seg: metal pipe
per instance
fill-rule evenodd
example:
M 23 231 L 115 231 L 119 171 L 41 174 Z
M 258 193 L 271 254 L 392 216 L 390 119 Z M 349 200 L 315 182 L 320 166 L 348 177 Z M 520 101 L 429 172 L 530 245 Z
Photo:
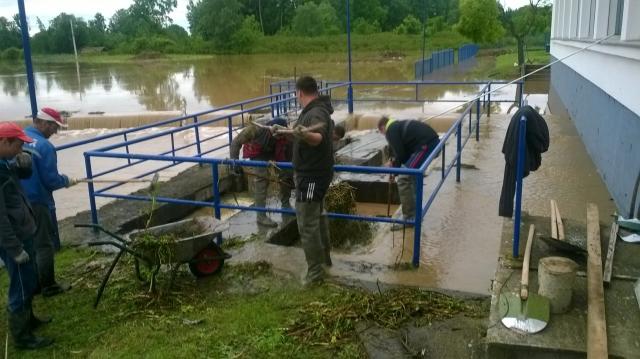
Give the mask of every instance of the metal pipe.
M 516 200 L 515 207 L 514 230 L 513 253 L 513 258 L 518 258 L 519 254 L 519 245 L 521 221 L 521 210 L 522 200 L 524 163 L 525 157 L 526 135 L 527 118 L 523 115 L 519 121 L 518 142 L 517 164 L 516 169 Z
M 456 146 L 457 150 L 456 157 L 456 182 L 461 182 L 461 166 L 462 138 L 462 122 L 459 122 L 457 126 L 457 131 Z
M 19 15 L 20 21 L 20 29 L 21 33 L 27 78 L 30 100 L 31 110 L 31 118 L 35 120 L 38 110 L 35 87 L 35 83 L 33 71 L 30 40 L 28 29 L 29 29 L 24 4 L 24 0 L 18 0 Z
M 351 39 L 351 31 L 350 8 L 350 0 L 345 0 L 346 2 L 347 32 L 347 38 L 348 60 L 348 86 L 347 90 L 348 106 L 348 110 L 349 114 L 352 114 L 354 110 L 353 105 L 353 96 L 352 73 L 352 62 Z
M 87 184 L 88 188 L 90 204 L 92 223 L 96 226 L 98 223 L 98 217 L 96 204 L 95 199 L 94 187 L 93 183 L 89 182 Z M 86 178 L 88 179 L 92 179 L 92 171 L 90 155 L 85 153 L 84 156 L 85 160 Z
M 422 220 L 424 215 L 422 211 L 424 177 L 422 175 L 415 176 L 416 186 L 416 207 L 417 211 L 414 220 L 414 235 L 413 254 L 413 258 L 412 262 L 414 267 L 418 267 L 420 263 L 421 238 L 422 226 Z

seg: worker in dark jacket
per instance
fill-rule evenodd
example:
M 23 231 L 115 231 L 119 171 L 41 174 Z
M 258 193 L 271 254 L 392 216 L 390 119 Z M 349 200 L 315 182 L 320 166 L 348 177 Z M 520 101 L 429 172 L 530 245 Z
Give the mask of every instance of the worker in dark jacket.
M 303 108 L 294 128 L 293 164 L 296 188 L 296 217 L 301 241 L 308 267 L 305 283 L 310 284 L 322 282 L 325 275 L 324 265 L 331 266 L 328 220 L 324 213 L 324 199 L 333 177 L 334 153 L 333 154 L 334 123 L 331 118 L 333 108 L 329 97 L 319 95 L 317 82 L 312 77 L 303 76 L 296 83 L 296 94 L 299 102 Z
M 385 135 L 391 151 L 391 160 L 386 166 L 395 167 L 419 168 L 425 161 L 439 143 L 439 137 L 436 131 L 426 124 L 416 120 L 409 120 L 397 121 L 383 116 L 378 123 L 378 130 Z M 402 206 L 403 219 L 407 220 L 414 220 L 416 212 L 416 197 L 415 180 L 414 176 L 406 175 L 399 175 L 397 179 L 397 183 L 399 195 Z M 400 224 L 394 224 L 391 230 L 398 230 L 404 227 Z
M 50 345 L 53 340 L 36 336 L 32 332 L 37 326 L 48 322 L 35 317 L 32 310 L 32 301 L 37 283 L 37 279 L 33 262 L 32 239 L 36 229 L 36 225 L 30 205 L 20 186 L 19 179 L 30 176 L 31 172 L 31 157 L 27 154 L 22 152 L 22 145 L 32 141 L 19 126 L 12 123 L 0 123 L 0 256 L 6 267 L 10 278 L 8 302 L 8 325 L 15 347 L 25 349 L 36 349 Z
M 35 140 L 26 147 L 34 153 L 33 160 L 32 176 L 21 181 L 23 187 L 33 209 L 38 229 L 34 238 L 35 262 L 37 270 L 40 290 L 43 296 L 52 296 L 65 292 L 71 287 L 67 284 L 57 282 L 55 278 L 54 261 L 55 251 L 60 248 L 60 243 L 55 203 L 53 195 L 53 191 L 74 185 L 77 181 L 59 173 L 57 162 L 57 155 L 54 145 L 48 140 L 62 128 L 67 128 L 66 121 L 58 111 L 45 107 L 40 110 L 33 121 L 33 125 L 25 129 L 25 133 Z
M 505 217 L 511 218 L 513 214 L 513 207 L 514 195 L 516 190 L 518 145 L 519 127 L 520 120 L 523 116 L 527 117 L 525 154 L 523 172 L 523 178 L 540 167 L 542 158 L 540 155 L 548 150 L 550 142 L 548 127 L 543 117 L 533 108 L 527 105 L 518 110 L 513 116 L 508 127 L 502 151 L 505 157 L 505 168 L 502 188 L 499 206 L 499 215 Z
M 230 146 L 230 158 L 238 160 L 241 146 L 243 151 L 243 158 L 260 161 L 268 161 L 287 162 L 291 161 L 291 142 L 284 136 L 276 137 L 269 128 L 259 126 L 252 124 L 240 132 L 233 140 Z M 254 167 L 251 169 L 254 186 L 254 201 L 256 207 L 265 208 L 269 181 L 268 167 Z M 291 209 L 290 199 L 293 186 L 293 176 L 290 170 L 281 169 L 278 173 L 279 195 L 282 209 Z M 257 223 L 269 227 L 276 227 L 277 223 L 270 219 L 265 212 L 257 212 Z M 286 118 L 275 118 L 267 123 L 266 126 L 287 126 Z M 239 168 L 234 168 L 234 173 L 239 174 Z

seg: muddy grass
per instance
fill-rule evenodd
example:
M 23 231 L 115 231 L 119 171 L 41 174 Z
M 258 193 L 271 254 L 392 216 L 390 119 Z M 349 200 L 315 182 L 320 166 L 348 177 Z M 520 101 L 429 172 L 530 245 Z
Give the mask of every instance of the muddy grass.
M 366 351 L 355 326 L 362 322 L 374 327 L 396 329 L 410 322 L 426 326 L 457 315 L 473 318 L 486 316 L 485 308 L 477 301 L 464 301 L 434 293 L 409 289 L 400 289 L 378 293 L 328 284 L 306 289 L 295 281 L 274 275 L 268 262 L 259 262 L 234 266 L 228 263 L 219 275 L 197 281 L 183 265 L 172 288 L 162 286 L 168 279 L 168 273 L 159 274 L 159 287 L 165 290 L 152 292 L 135 278 L 132 262 L 126 260 L 119 264 L 97 309 L 93 309 L 96 289 L 111 259 L 101 254 L 82 250 L 66 249 L 57 256 L 59 279 L 74 284 L 70 293 L 47 299 L 37 297 L 35 301 L 36 312 L 52 315 L 55 321 L 40 330 L 40 334 L 54 337 L 57 343 L 51 348 L 35 352 L 15 352 L 10 345 L 8 357 L 46 358 L 59 357 L 145 357 L 162 358 L 185 357 L 241 358 L 274 357 L 301 358 L 366 358 Z M 7 275 L 3 270 L 0 274 L 0 305 L 6 305 Z M 6 314 L 2 314 L 0 332 L 6 333 Z

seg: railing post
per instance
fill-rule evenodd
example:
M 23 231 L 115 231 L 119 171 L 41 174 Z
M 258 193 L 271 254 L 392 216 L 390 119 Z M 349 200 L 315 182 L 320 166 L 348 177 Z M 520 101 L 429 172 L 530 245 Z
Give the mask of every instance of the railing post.
M 123 135 L 124 141 L 127 142 L 128 142 L 127 134 L 126 131 Z M 127 155 L 128 154 L 130 154 L 129 147 L 128 143 L 125 147 Z M 127 158 L 128 165 L 129 164 L 131 164 L 131 158 Z
M 275 117 L 275 108 L 273 102 L 274 102 L 273 89 L 273 84 L 270 84 L 270 95 L 269 100 L 271 104 L 271 116 L 272 118 Z
M 490 117 L 491 111 L 491 82 L 488 83 L 487 101 L 487 117 Z
M 349 114 L 353 114 L 354 110 L 353 101 L 353 88 L 350 81 L 348 88 L 347 98 L 348 102 L 348 110 Z
M 441 152 L 442 163 L 441 170 L 441 176 L 443 180 L 445 177 L 446 162 L 445 158 L 446 152 L 446 148 L 444 144 L 443 144 Z
M 245 126 L 245 122 L 244 109 L 244 105 L 242 104 L 240 105 L 241 115 L 241 128 L 244 128 Z
M 233 140 L 233 130 L 232 117 L 230 116 L 227 121 L 228 123 L 228 133 L 229 145 L 230 147 Z
M 217 220 L 221 220 L 220 199 L 220 195 L 219 182 L 220 180 L 218 168 L 218 162 L 211 163 L 212 169 L 213 189 L 214 211 L 214 216 Z M 217 238 L 217 244 L 221 246 L 222 240 L 221 234 Z
M 175 143 L 174 132 L 171 132 L 171 136 L 172 154 L 174 158 L 176 154 L 175 151 Z M 173 163 L 175 164 L 176 162 L 174 159 Z M 130 160 L 129 157 L 128 160 Z M 127 152 L 128 154 L 128 151 Z
M 200 157 L 202 152 L 201 151 L 201 147 L 199 130 L 198 121 L 198 117 L 196 116 L 194 116 L 194 124 L 195 124 L 194 128 L 196 140 L 197 157 Z
M 415 175 L 416 187 L 416 212 L 414 220 L 414 235 L 413 256 L 412 263 L 414 267 L 418 267 L 420 263 L 420 255 L 421 237 L 423 212 L 423 195 L 424 175 L 421 171 L 421 173 Z
M 98 224 L 98 216 L 96 204 L 95 199 L 95 193 L 94 186 L 93 182 L 87 182 L 90 205 L 92 224 Z M 91 165 L 91 161 L 89 155 L 85 153 L 84 156 L 85 160 L 86 178 L 90 180 L 93 178 Z
M 521 81 L 518 83 L 519 101 L 520 107 L 522 107 L 524 100 L 523 96 L 524 90 L 524 83 L 525 82 Z
M 461 162 L 462 140 L 462 119 L 461 119 L 457 126 L 457 133 L 456 144 L 457 152 L 456 157 L 457 155 L 456 168 L 456 182 L 460 182 L 461 180 Z M 443 148 L 444 150 L 444 145 Z
M 479 141 L 479 128 L 481 112 L 480 107 L 480 99 L 476 100 L 476 141 Z
M 525 154 L 526 136 L 526 131 L 527 119 L 523 115 L 519 121 L 517 149 L 516 182 L 516 193 L 515 208 L 514 229 L 513 256 L 516 259 L 519 255 L 519 247 L 521 220 L 521 212 L 523 184 L 523 178 Z
M 19 23 L 22 40 L 24 59 L 27 77 L 27 81 L 30 100 L 32 119 L 35 119 L 38 109 L 36 95 L 35 82 L 32 63 L 30 41 L 29 33 L 28 32 L 29 28 L 26 16 L 26 13 L 24 5 L 24 0 L 18 0 L 19 16 L 20 19 Z

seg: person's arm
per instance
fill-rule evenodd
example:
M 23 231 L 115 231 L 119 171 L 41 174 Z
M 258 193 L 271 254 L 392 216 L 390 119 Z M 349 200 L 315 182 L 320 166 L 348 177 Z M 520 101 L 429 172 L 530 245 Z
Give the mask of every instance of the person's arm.
M 317 146 L 323 142 L 324 136 L 328 136 L 328 127 L 326 121 L 322 120 L 323 119 L 317 117 L 313 117 L 309 122 L 307 126 L 298 126 L 294 128 L 294 135 L 295 137 L 313 147 Z M 305 128 L 310 128 L 319 125 L 323 125 L 310 131 L 306 131 Z
M 0 186 L 0 247 L 6 250 L 11 257 L 14 258 L 20 254 L 23 250 L 23 246 L 13 229 L 8 217 L 8 212 L 5 203 L 4 187 L 12 180 L 5 178 L 0 181 L 3 182 Z
M 35 164 L 38 169 L 38 173 L 40 181 L 47 190 L 52 191 L 69 186 L 69 178 L 65 175 L 59 174 L 57 166 L 57 155 L 53 147 L 50 143 L 45 145 L 40 151 L 42 158 L 35 158 Z
M 232 141 L 230 148 L 230 159 L 239 159 L 239 155 L 242 145 L 249 142 L 254 139 L 255 135 L 255 126 L 251 126 L 242 130 Z
M 391 152 L 393 156 L 393 160 L 392 163 L 394 167 L 400 167 L 404 161 L 405 155 L 404 147 L 402 141 L 401 134 L 396 131 L 388 131 L 386 135 L 387 140 L 389 144 Z

